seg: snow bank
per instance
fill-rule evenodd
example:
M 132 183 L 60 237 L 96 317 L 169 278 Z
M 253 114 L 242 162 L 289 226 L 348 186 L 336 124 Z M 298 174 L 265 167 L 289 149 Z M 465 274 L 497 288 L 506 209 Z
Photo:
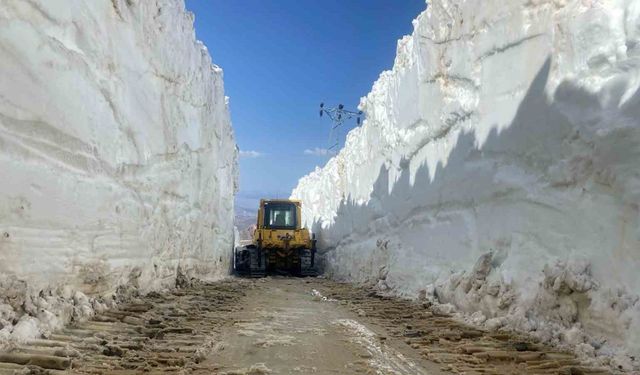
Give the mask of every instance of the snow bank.
M 2 2 L 0 9 L 0 176 L 0 284 L 0 338 L 10 333 L 25 339 L 105 307 L 95 296 L 113 295 L 117 288 L 144 291 L 174 285 L 178 268 L 187 275 L 211 279 L 227 273 L 233 241 L 233 195 L 236 189 L 236 148 L 228 114 L 221 69 L 213 64 L 205 47 L 195 39 L 192 14 L 185 11 L 183 0 L 132 1 L 19 0 Z
M 323 167 L 301 179 L 291 196 L 303 200 L 303 217 L 318 235 L 325 254 L 327 271 L 336 278 L 374 282 L 399 294 L 433 296 L 488 324 L 530 331 L 546 341 L 579 345 L 592 354 L 607 354 L 622 348 L 637 356 L 640 352 L 640 214 L 640 2 L 619 0 L 515 1 L 467 1 L 435 0 L 414 22 L 414 33 L 400 40 L 393 70 L 384 72 L 360 105 L 368 117 L 363 126 L 349 133 L 344 149 Z M 619 358 L 614 364 L 629 368 L 631 362 Z

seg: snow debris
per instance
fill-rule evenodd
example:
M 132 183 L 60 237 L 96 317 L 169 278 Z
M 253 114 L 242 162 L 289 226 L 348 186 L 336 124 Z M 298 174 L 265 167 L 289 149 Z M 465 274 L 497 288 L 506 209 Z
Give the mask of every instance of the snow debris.
M 448 315 L 452 314 L 456 311 L 456 307 L 451 304 L 447 303 L 445 304 L 437 304 L 433 306 L 431 310 L 436 314 L 443 315 Z
M 271 374 L 272 370 L 267 367 L 265 363 L 257 363 L 248 368 L 223 372 L 220 374 L 227 375 L 264 375 Z
M 466 321 L 493 329 L 515 329 L 528 332 L 547 342 L 571 347 L 597 361 L 640 371 L 640 273 L 640 208 L 640 8 L 637 1 L 565 1 L 554 4 L 524 0 L 472 2 L 445 0 L 432 3 L 414 22 L 414 33 L 399 41 L 393 70 L 382 73 L 369 94 L 359 102 L 367 120 L 348 134 L 344 148 L 325 165 L 302 178 L 290 196 L 303 200 L 303 219 L 316 235 L 327 274 L 336 279 L 370 283 L 387 292 L 431 301 L 437 309 L 458 314 Z
M 23 315 L 18 321 L 13 328 L 11 334 L 13 339 L 18 342 L 25 342 L 39 337 L 41 333 L 39 326 L 39 321 L 34 317 L 27 315 Z
M 10 350 L 12 342 L 11 339 L 11 330 L 9 326 L 0 329 L 0 350 L 5 351 L 6 351 Z
M 331 323 L 337 326 L 341 327 L 347 331 L 352 341 L 361 346 L 367 351 L 369 359 L 368 360 L 369 364 L 376 372 L 376 374 L 385 375 L 389 374 L 398 375 L 417 375 L 426 374 L 423 370 L 412 361 L 396 350 L 384 344 L 380 343 L 379 339 L 375 333 L 362 324 L 352 319 L 339 319 Z
M 207 339 L 205 343 L 197 348 L 194 354 L 194 359 L 196 363 L 200 363 L 211 357 L 215 353 L 222 351 L 225 347 L 225 343 L 211 339 Z
M 311 294 L 313 298 L 316 301 L 331 302 L 335 302 L 338 300 L 327 298 L 327 297 L 323 295 L 317 290 L 316 289 L 312 289 Z

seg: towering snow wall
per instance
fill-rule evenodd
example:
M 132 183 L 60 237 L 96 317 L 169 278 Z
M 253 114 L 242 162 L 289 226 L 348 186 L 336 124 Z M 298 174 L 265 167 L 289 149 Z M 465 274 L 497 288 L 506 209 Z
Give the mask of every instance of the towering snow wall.
M 212 61 L 205 47 L 195 39 L 192 14 L 185 11 L 183 0 L 7 0 L 0 5 L 0 221 L 0 329 L 10 334 L 12 325 L 36 315 L 41 322 L 56 314 L 59 322 L 93 308 L 85 295 L 109 295 L 120 285 L 146 290 L 175 284 L 177 273 L 204 278 L 226 275 L 233 242 L 233 197 L 236 187 L 236 149 L 223 87 L 222 72 Z M 34 332 L 15 328 L 13 334 Z
M 399 41 L 394 68 L 383 73 L 360 105 L 368 117 L 363 126 L 350 132 L 344 148 L 322 168 L 301 179 L 292 196 L 303 200 L 305 222 L 316 231 L 325 254 L 327 271 L 337 278 L 375 282 L 400 294 L 432 296 L 474 316 L 474 322 L 532 331 L 545 340 L 571 343 L 588 353 L 617 346 L 640 354 L 640 216 L 640 1 L 527 1 L 468 1 L 436 0 L 414 22 L 414 33 Z

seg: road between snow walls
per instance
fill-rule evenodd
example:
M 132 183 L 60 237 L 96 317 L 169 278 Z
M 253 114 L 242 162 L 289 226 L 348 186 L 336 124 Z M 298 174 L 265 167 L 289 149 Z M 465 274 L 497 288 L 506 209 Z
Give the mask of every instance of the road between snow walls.
M 237 183 L 236 149 L 220 67 L 214 66 L 206 49 L 194 36 L 193 15 L 185 11 L 184 0 L 130 1 L 22 0 L 3 2 L 0 11 L 0 213 L 0 346 L 10 340 L 28 340 L 49 332 L 71 321 L 80 320 L 113 305 L 117 297 L 167 287 L 193 276 L 208 280 L 228 274 L 230 249 L 233 245 L 233 197 Z
M 640 215 L 640 1 L 465 1 L 437 0 L 414 21 L 414 33 L 400 40 L 393 70 L 384 72 L 360 105 L 368 120 L 348 135 L 345 147 L 323 167 L 302 178 L 291 197 L 302 199 L 304 221 L 318 236 L 328 275 L 341 280 L 376 283 L 380 289 L 399 295 L 437 301 L 444 312 L 457 312 L 460 319 L 492 329 L 511 329 L 528 332 L 545 342 L 570 348 L 586 359 L 624 370 L 639 370 L 640 348 Z

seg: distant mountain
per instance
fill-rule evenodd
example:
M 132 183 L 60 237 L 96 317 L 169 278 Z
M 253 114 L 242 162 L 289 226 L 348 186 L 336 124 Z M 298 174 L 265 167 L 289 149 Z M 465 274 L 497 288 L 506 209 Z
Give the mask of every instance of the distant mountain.
M 257 208 L 251 209 L 240 207 L 236 207 L 235 212 L 235 225 L 238 229 L 240 236 L 239 240 L 247 240 L 251 239 L 252 234 L 256 224 L 257 216 Z

